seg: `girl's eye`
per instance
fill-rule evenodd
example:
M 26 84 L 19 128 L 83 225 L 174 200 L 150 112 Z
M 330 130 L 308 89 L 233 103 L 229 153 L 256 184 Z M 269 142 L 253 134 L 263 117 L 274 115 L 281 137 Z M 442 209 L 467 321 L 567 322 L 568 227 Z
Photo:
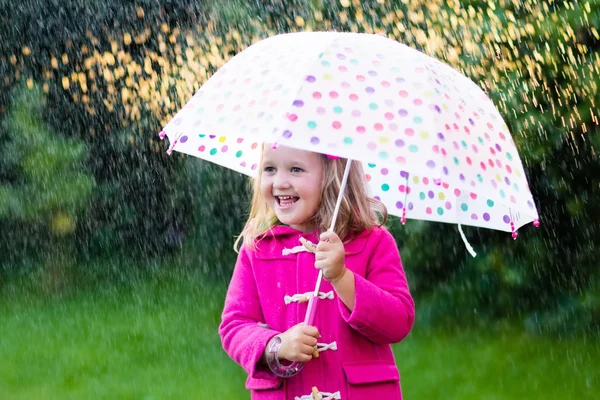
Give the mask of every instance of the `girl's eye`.
M 264 172 L 274 172 L 275 170 L 275 168 L 273 167 L 265 167 L 264 170 Z
M 291 172 L 295 173 L 299 173 L 302 172 L 302 169 L 298 167 L 292 167 L 291 170 Z

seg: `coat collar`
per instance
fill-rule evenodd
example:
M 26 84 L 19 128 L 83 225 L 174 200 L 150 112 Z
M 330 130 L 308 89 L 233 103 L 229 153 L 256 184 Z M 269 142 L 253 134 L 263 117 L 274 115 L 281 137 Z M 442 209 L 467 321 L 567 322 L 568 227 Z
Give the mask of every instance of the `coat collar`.
M 318 237 L 318 231 L 316 228 L 313 232 L 305 233 L 286 225 L 276 225 L 269 231 L 264 236 L 271 237 L 284 237 L 291 236 L 314 237 Z
M 296 238 L 292 245 L 300 245 L 299 238 L 303 237 L 315 243 L 317 243 L 319 239 L 319 233 L 317 229 L 311 233 L 305 233 L 285 225 L 275 225 L 271 230 L 264 234 L 263 239 L 269 239 L 274 238 L 287 240 Z M 346 243 L 345 242 L 346 255 L 354 255 L 360 253 L 363 249 L 371 233 L 371 230 L 365 230 L 358 235 L 354 236 Z

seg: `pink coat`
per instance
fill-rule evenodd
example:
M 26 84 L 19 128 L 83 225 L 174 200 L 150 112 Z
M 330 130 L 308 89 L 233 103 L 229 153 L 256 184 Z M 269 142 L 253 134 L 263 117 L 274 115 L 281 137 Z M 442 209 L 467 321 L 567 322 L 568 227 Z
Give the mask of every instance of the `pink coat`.
M 401 341 L 411 330 L 414 319 L 414 305 L 394 238 L 385 228 L 376 228 L 364 232 L 345 245 L 347 266 L 355 275 L 355 307 L 352 313 L 337 297 L 330 283 L 323 279 L 320 290 L 324 299 L 319 301 L 315 323 L 322 337 L 318 340 L 322 347 L 330 347 L 308 363 L 298 375 L 285 379 L 278 378 L 259 362 L 269 340 L 274 336 L 303 321 L 308 303 L 288 302 L 286 306 L 286 297 L 313 291 L 319 272 L 314 266 L 315 254 L 304 252 L 282 255 L 284 248 L 290 249 L 299 245 L 301 235 L 315 244 L 318 240 L 317 233 L 305 234 L 286 226 L 276 226 L 258 245 L 258 249 L 254 252 L 245 247 L 241 249 L 226 298 L 219 331 L 224 348 L 228 355 L 249 373 L 245 388 L 251 390 L 253 400 L 286 400 L 309 395 L 313 386 L 326 393 L 338 393 L 341 400 L 383 399 L 390 400 L 401 399 L 400 378 L 390 344 Z M 333 341 L 337 350 L 331 349 Z

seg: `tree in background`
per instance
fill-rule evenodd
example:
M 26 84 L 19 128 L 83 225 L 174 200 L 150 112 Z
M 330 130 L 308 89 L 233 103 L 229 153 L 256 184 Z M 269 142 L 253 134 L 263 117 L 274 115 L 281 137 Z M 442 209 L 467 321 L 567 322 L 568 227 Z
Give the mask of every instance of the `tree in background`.
M 196 188 L 191 188 L 185 176 L 189 169 L 182 158 L 167 157 L 155 138 L 161 124 L 144 104 L 137 103 L 134 111 L 127 97 L 141 77 L 159 73 L 167 76 L 172 73 L 166 58 L 175 56 L 172 50 L 165 47 L 164 31 L 197 24 L 204 19 L 203 6 L 195 1 L 161 2 L 142 0 L 123 5 L 120 1 L 87 3 L 76 0 L 22 4 L 15 6 L 10 1 L 0 0 L 0 10 L 12 23 L 0 26 L 0 73 L 4 77 L 0 99 L 0 118 L 9 120 L 8 110 L 15 82 L 22 82 L 22 86 L 33 90 L 34 82 L 41 81 L 40 89 L 47 101 L 39 122 L 45 129 L 56 132 L 63 137 L 76 139 L 84 145 L 88 156 L 82 164 L 97 184 L 87 202 L 86 217 L 71 221 L 77 234 L 72 237 L 69 250 L 84 264 L 96 260 L 108 267 L 124 269 L 124 265 L 143 265 L 157 255 L 164 255 L 179 247 L 194 217 L 187 206 Z M 11 208 L 4 216 L 7 220 L 2 230 L 12 237 L 12 226 L 18 226 L 18 217 Z M 162 60 L 144 62 L 144 56 L 148 50 L 165 55 Z M 12 259 L 19 260 L 22 253 L 14 247 L 8 247 Z M 15 156 L 13 148 L 2 149 L 6 161 Z M 43 248 L 32 248 L 30 253 L 45 257 L 47 253 Z M 117 50 L 117 40 L 122 44 L 127 43 L 127 54 Z M 166 94 L 161 98 L 154 96 L 157 102 L 169 101 Z M 113 96 L 116 92 L 119 96 L 118 102 Z M 21 201 L 12 197 L 14 203 Z
M 0 266 L 5 270 L 15 269 L 28 261 L 36 261 L 43 265 L 41 271 L 43 275 L 42 284 L 51 290 L 58 289 L 64 282 L 66 270 L 74 261 L 72 257 L 73 243 L 79 221 L 86 218 L 90 199 L 95 186 L 95 179 L 86 168 L 87 148 L 84 142 L 63 136 L 48 128 L 43 119 L 44 97 L 39 87 L 35 86 L 31 89 L 19 87 L 0 129 L 0 200 L 0 253 L 4 254 L 0 261 Z

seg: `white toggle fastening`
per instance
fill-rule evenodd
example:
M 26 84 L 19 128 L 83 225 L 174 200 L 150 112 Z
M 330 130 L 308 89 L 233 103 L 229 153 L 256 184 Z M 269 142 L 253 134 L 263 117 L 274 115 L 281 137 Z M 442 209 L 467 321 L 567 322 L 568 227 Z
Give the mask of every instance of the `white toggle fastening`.
M 317 351 L 320 352 L 328 350 L 337 350 L 337 344 L 335 341 L 328 344 L 324 343 L 317 343 Z
M 319 398 L 321 400 L 341 400 L 341 395 L 339 391 L 333 393 L 323 392 L 318 392 Z M 312 394 L 308 395 L 304 395 L 300 397 L 296 396 L 294 400 L 313 400 L 314 398 Z
M 287 306 L 288 305 L 293 302 L 305 302 L 309 300 L 313 296 L 313 292 L 307 292 L 303 294 L 295 294 L 292 296 L 284 295 L 284 301 Z M 319 299 L 329 299 L 334 300 L 334 294 L 333 290 L 328 292 L 319 292 Z
M 282 251 L 282 255 L 286 255 L 293 254 L 301 252 L 308 252 L 309 250 L 305 247 L 303 245 L 299 245 L 292 248 L 291 249 L 285 248 Z
M 304 238 L 300 238 L 300 243 L 301 241 L 302 245 L 296 246 L 290 249 L 286 248 L 285 247 L 282 251 L 282 255 L 286 255 L 293 254 L 301 252 L 309 252 L 314 253 L 316 252 L 316 248 L 317 246 L 310 241 L 309 241 Z

